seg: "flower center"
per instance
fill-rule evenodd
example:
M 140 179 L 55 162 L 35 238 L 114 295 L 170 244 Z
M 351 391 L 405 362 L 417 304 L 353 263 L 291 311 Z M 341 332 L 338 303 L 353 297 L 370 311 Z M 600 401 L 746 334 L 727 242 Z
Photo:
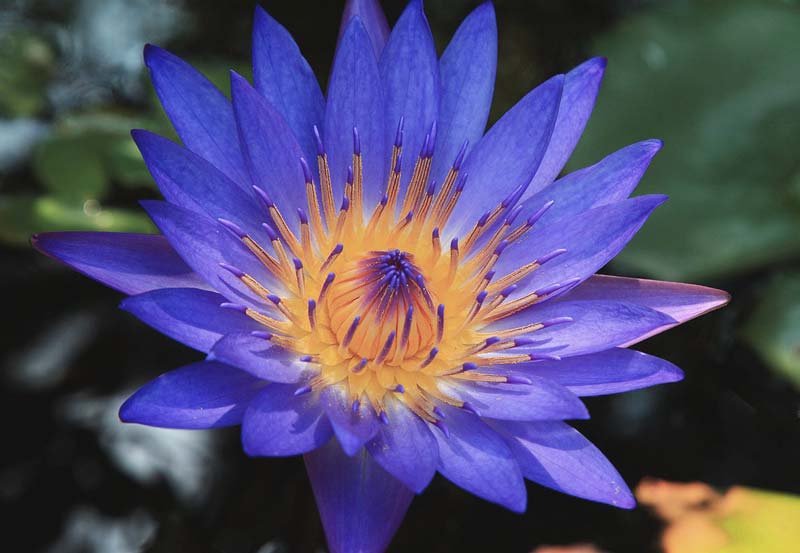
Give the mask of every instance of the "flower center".
M 512 351 L 530 343 L 529 333 L 564 320 L 546 321 L 490 332 L 491 324 L 526 308 L 559 289 L 555 285 L 506 302 L 518 282 L 563 250 L 559 249 L 496 280 L 493 267 L 507 245 L 527 233 L 544 210 L 515 226 L 517 196 L 508 198 L 480 218 L 460 242 L 455 237 L 445 249 L 439 238 L 464 188 L 467 176 L 460 171 L 466 143 L 439 188 L 429 178 L 435 129 L 427 136 L 404 195 L 400 196 L 402 131 L 399 127 L 392 155 L 390 174 L 382 200 L 375 207 L 362 205 L 362 165 L 358 132 L 354 129 L 354 161 L 347 175 L 341 207 L 335 208 L 332 180 L 324 148 L 318 136 L 319 193 L 305 160 L 300 160 L 305 174 L 309 213 L 299 209 L 300 235 L 291 230 L 279 209 L 261 188 L 255 188 L 268 210 L 273 226 L 265 226 L 272 248 L 271 254 L 234 224 L 222 220 L 285 286 L 280 296 L 266 289 L 257 280 L 233 267 L 225 267 L 274 308 L 270 314 L 245 307 L 245 312 L 269 331 L 258 334 L 295 353 L 317 373 L 298 393 L 305 393 L 331 386 L 343 386 L 355 405 L 364 400 L 385 420 L 384 400 L 391 393 L 423 419 L 440 424 L 437 402 L 464 408 L 464 403 L 446 392 L 445 380 L 509 383 L 513 377 L 496 375 L 480 368 L 532 360 L 531 354 Z
M 359 359 L 365 358 L 373 362 L 400 366 L 405 359 L 414 357 L 423 349 L 432 347 L 435 339 L 435 307 L 422 272 L 413 262 L 413 256 L 405 252 L 396 249 L 389 251 L 372 251 L 362 259 L 352 262 L 344 269 L 332 288 L 327 307 L 331 313 L 331 326 L 340 345 Z

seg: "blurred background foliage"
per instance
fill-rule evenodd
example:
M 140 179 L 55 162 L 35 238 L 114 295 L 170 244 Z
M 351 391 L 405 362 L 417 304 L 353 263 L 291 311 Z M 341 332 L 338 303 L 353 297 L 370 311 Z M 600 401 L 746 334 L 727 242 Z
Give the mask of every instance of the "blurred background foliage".
M 119 296 L 32 252 L 27 243 L 31 233 L 58 230 L 154 231 L 136 201 L 158 195 L 128 132 L 141 127 L 175 138 L 146 78 L 140 53 L 145 42 L 158 43 L 187 58 L 226 91 L 229 67 L 247 75 L 252 0 L 1 0 L 0 5 L 0 281 L 11 306 L 0 335 L 2 380 L 0 412 L 9 428 L 0 463 L 0 514 L 7 525 L 4 541 L 12 551 L 174 551 L 266 553 L 320 551 L 324 542 L 300 461 L 296 460 L 250 460 L 241 453 L 236 432 L 191 433 L 122 426 L 115 413 L 124 394 L 148 379 L 195 356 L 113 309 Z M 595 54 L 609 57 L 609 68 L 592 120 L 568 168 L 587 166 L 630 142 L 658 136 L 666 142 L 637 193 L 667 193 L 671 196 L 609 270 L 617 274 L 687 281 L 727 288 L 735 298 L 729 308 L 649 341 L 643 348 L 683 366 L 688 378 L 678 385 L 588 401 L 594 419 L 579 425 L 607 453 L 632 485 L 645 475 L 708 482 L 715 486 L 745 485 L 800 494 L 800 394 L 800 3 L 787 0 L 497 0 L 500 52 L 493 120 L 537 83 Z M 439 479 L 412 509 L 392 551 L 528 551 L 542 544 L 595 543 L 590 549 L 621 553 L 661 552 L 661 525 L 647 508 L 625 513 L 530 487 L 529 512 L 521 518 L 470 497 Z M 323 83 L 329 67 L 343 1 L 264 1 L 262 5 L 291 30 Z M 477 0 L 426 0 L 427 11 L 440 49 Z M 757 521 L 789 517 L 784 502 L 757 502 Z M 785 553 L 762 538 L 756 549 L 696 549 L 697 553 L 738 552 Z M 390 21 L 402 11 L 403 0 L 385 0 Z

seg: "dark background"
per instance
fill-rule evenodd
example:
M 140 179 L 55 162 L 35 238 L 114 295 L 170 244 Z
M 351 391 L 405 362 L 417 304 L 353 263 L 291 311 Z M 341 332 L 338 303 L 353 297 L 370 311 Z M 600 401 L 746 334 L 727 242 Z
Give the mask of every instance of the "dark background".
M 33 232 L 62 229 L 145 231 L 151 228 L 137 206 L 137 199 L 158 196 L 126 132 L 134 126 L 169 133 L 141 66 L 142 44 L 153 41 L 194 62 L 224 86 L 227 66 L 247 72 L 253 1 L 0 0 L 0 287 L 2 298 L 0 419 L 4 428 L 0 461 L 0 511 L 3 551 L 276 553 L 324 551 L 324 539 L 301 459 L 248 459 L 241 450 L 237 429 L 193 433 L 122 425 L 115 417 L 120 402 L 138 385 L 167 370 L 198 359 L 197 354 L 173 342 L 115 308 L 122 297 L 32 251 L 26 239 Z M 684 382 L 614 397 L 587 399 L 593 419 L 576 425 L 612 459 L 632 488 L 646 475 L 677 481 L 701 480 L 721 489 L 736 484 L 800 494 L 800 396 L 800 167 L 796 147 L 800 132 L 799 9 L 795 2 L 768 1 L 694 2 L 500 0 L 496 3 L 501 44 L 493 120 L 536 84 L 596 54 L 610 57 L 606 84 L 571 169 L 590 163 L 635 140 L 661 136 L 667 143 L 639 190 L 667 192 L 673 198 L 608 272 L 689 281 L 724 288 L 733 294 L 731 306 L 644 343 L 643 350 L 669 359 L 687 371 Z M 476 498 L 438 477 L 411 508 L 389 551 L 460 552 L 526 552 L 541 544 L 595 543 L 612 553 L 658 552 L 659 521 L 643 507 L 628 512 L 575 499 L 530 484 L 528 512 L 520 517 Z M 337 32 L 342 1 L 262 2 L 293 34 L 318 75 L 327 75 Z M 425 5 L 440 49 L 476 1 L 429 0 Z M 384 1 L 389 21 L 395 21 L 405 2 Z

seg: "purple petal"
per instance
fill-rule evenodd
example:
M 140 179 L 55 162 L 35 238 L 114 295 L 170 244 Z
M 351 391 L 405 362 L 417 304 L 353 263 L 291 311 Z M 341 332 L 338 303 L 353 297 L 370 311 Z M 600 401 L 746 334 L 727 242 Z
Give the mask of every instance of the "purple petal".
M 468 491 L 484 499 L 501 505 L 515 512 L 524 512 L 526 505 L 526 492 L 519 466 L 505 441 L 490 427 L 478 417 L 465 411 L 447 406 L 443 406 L 450 435 L 447 437 L 437 429 L 433 431 L 439 445 L 439 472 L 449 480 Z
M 248 169 L 254 182 L 264 189 L 292 224 L 297 224 L 297 219 L 293 216 L 297 208 L 305 209 L 307 204 L 303 171 L 300 160 L 303 154 L 293 133 L 281 115 L 243 78 L 235 73 L 231 73 L 232 98 L 242 149 Z
M 218 222 L 202 215 L 168 203 L 155 201 L 142 201 L 142 205 L 182 258 L 206 281 L 230 301 L 239 303 L 244 302 L 254 306 L 263 306 L 265 302 L 229 271 L 223 268 L 219 263 L 225 263 L 247 273 L 273 291 L 283 290 L 281 284 L 247 248 L 231 232 Z
M 569 293 L 569 298 L 578 300 L 600 298 L 623 301 L 645 306 L 670 316 L 677 322 L 638 338 L 639 341 L 670 328 L 676 324 L 681 324 L 725 305 L 730 301 L 730 296 L 726 291 L 690 284 L 651 280 L 600 275 L 595 275 Z
M 420 493 L 429 484 L 435 473 L 438 460 L 438 446 L 427 424 L 398 400 L 387 398 L 386 409 L 389 423 L 380 427 L 377 435 L 367 445 L 367 449 L 374 459 L 388 472 L 416 493 Z
M 250 234 L 259 234 L 265 215 L 252 191 L 242 189 L 207 161 L 190 151 L 167 139 L 147 131 L 135 130 L 131 133 L 150 172 L 166 200 L 174 204 L 199 213 L 203 213 L 214 219 L 221 218 L 229 220 L 239 225 Z
M 587 409 L 578 397 L 568 390 L 555 382 L 525 373 L 529 384 L 480 383 L 451 379 L 445 384 L 440 385 L 456 398 L 466 402 L 483 417 L 507 420 L 542 420 L 585 419 L 590 418 Z M 504 375 L 503 367 L 498 367 L 491 372 Z
M 321 392 L 320 401 L 332 424 L 335 433 L 344 451 L 349 455 L 353 455 L 378 433 L 379 422 L 375 413 L 367 401 L 359 402 L 357 409 L 353 409 L 353 404 L 345 388 L 341 386 L 330 386 Z
M 457 235 L 471 227 L 483 212 L 497 205 L 519 188 L 527 185 L 534 174 L 546 150 L 558 111 L 564 80 L 563 74 L 550 79 L 529 93 L 505 114 L 487 133 L 468 155 L 461 170 L 469 176 L 466 187 L 452 215 L 448 230 Z
M 230 103 L 223 93 L 201 74 L 183 60 L 156 46 L 146 45 L 144 52 L 145 62 L 150 72 L 152 81 L 163 107 L 184 144 L 189 149 L 207 160 L 244 189 L 248 189 L 250 185 L 239 145 L 233 113 Z
M 58 232 L 34 235 L 31 240 L 33 246 L 41 252 L 106 285 L 126 294 L 137 294 L 160 288 L 187 287 L 202 288 L 209 287 L 180 257 L 169 244 L 163 235 L 89 232 Z
M 492 424 L 505 434 L 525 477 L 544 486 L 575 496 L 627 509 L 634 508 L 636 501 L 621 476 L 601 452 L 576 430 L 562 422 L 518 422 L 498 421 Z
M 288 456 L 306 453 L 325 444 L 332 437 L 332 429 L 314 394 L 295 396 L 296 385 L 271 383 L 253 399 L 244 415 L 242 426 L 242 441 L 245 452 L 252 456 Z
M 647 140 L 626 147 L 606 157 L 595 165 L 570 173 L 523 202 L 520 220 L 534 214 L 545 204 L 550 201 L 555 202 L 535 224 L 541 227 L 568 217 L 576 215 L 591 208 L 614 203 L 628 198 L 643 176 L 653 158 L 662 146 L 661 140 Z
M 160 332 L 190 347 L 207 353 L 223 335 L 235 332 L 246 332 L 258 330 L 263 327 L 241 312 L 221 308 L 220 304 L 226 301 L 219 293 L 188 288 L 172 288 L 155 290 L 126 298 L 121 304 L 121 308 L 131 313 Z
M 591 114 L 603 77 L 607 62 L 605 58 L 593 58 L 572 69 L 565 77 L 563 94 L 557 120 L 545 155 L 524 197 L 536 193 L 552 183 L 564 167 L 580 138 Z
M 381 7 L 379 0 L 347 0 L 342 17 L 339 35 L 339 44 L 352 18 L 357 17 L 361 19 L 374 51 L 375 58 L 379 60 L 390 34 L 390 28 L 385 15 Z
M 434 41 L 420 0 L 413 0 L 408 5 L 393 29 L 380 59 L 379 68 L 384 85 L 386 112 L 385 126 L 387 151 L 384 155 L 389 156 L 399 122 L 403 118 L 403 152 L 400 197 L 403 197 L 424 142 L 433 125 L 437 121 L 440 90 L 439 65 Z M 382 193 L 385 187 L 385 182 L 372 183 Z
M 122 421 L 166 428 L 201 429 L 235 425 L 239 424 L 249 403 L 264 386 L 264 382 L 234 368 L 215 362 L 198 362 L 166 373 L 145 385 L 132 395 L 120 408 L 119 416 Z
M 252 54 L 253 60 L 253 76 L 255 87 L 281 115 L 293 132 L 307 160 L 315 160 L 316 150 L 313 133 L 314 125 L 321 128 L 324 115 L 325 101 L 316 76 L 288 31 L 258 5 L 255 11 Z
M 400 524 L 413 498 L 414 493 L 389 474 L 364 450 L 353 456 L 346 455 L 336 440 L 330 440 L 326 445 L 303 456 L 331 553 L 384 553 Z
M 304 379 L 308 372 L 301 363 L 296 360 L 297 356 L 291 352 L 273 344 L 267 339 L 247 333 L 235 333 L 224 336 L 212 347 L 210 355 L 214 358 L 243 370 L 259 378 L 282 383 L 295 383 Z
M 489 115 L 493 94 L 497 61 L 497 28 L 494 8 L 491 2 L 485 2 L 473 11 L 461 24 L 440 59 L 441 84 L 442 88 L 437 137 L 432 173 L 437 182 L 442 182 L 465 141 L 474 146 L 479 142 L 485 130 Z
M 667 315 L 648 308 L 630 303 L 604 300 L 588 301 L 570 301 L 566 299 L 533 306 L 487 327 L 487 332 L 495 332 L 502 329 L 521 326 L 532 323 L 548 321 L 563 317 L 571 318 L 572 322 L 551 326 L 529 333 L 535 343 L 516 349 L 533 354 L 540 353 L 549 353 L 564 357 L 588 354 L 620 346 L 663 326 L 674 323 L 673 319 Z
M 633 237 L 656 207 L 666 200 L 665 196 L 642 196 L 587 210 L 574 217 L 563 219 L 542 227 L 535 226 L 518 241 L 506 248 L 494 268 L 498 275 L 508 274 L 525 264 L 522 260 L 533 261 L 559 249 L 567 249 L 565 253 L 547 262 L 517 283 L 518 288 L 512 298 L 524 295 L 543 287 L 577 278 L 581 281 L 588 278 L 617 255 Z
M 626 392 L 664 383 L 680 381 L 683 377 L 683 372 L 676 366 L 662 359 L 629 349 L 614 348 L 589 355 L 565 358 L 559 361 L 540 361 L 515 365 L 513 370 L 528 377 L 533 375 L 554 381 L 580 396 L 595 396 Z
M 360 17 L 354 17 L 350 21 L 341 39 L 335 58 L 328 89 L 328 100 L 326 108 L 324 136 L 334 188 L 340 200 L 348 168 L 352 163 L 354 149 L 353 128 L 357 128 L 360 137 L 364 182 L 371 184 L 364 187 L 364 206 L 372 206 L 380 200 L 387 173 L 389 159 L 386 155 L 386 134 L 384 128 L 384 110 L 383 85 L 367 32 Z

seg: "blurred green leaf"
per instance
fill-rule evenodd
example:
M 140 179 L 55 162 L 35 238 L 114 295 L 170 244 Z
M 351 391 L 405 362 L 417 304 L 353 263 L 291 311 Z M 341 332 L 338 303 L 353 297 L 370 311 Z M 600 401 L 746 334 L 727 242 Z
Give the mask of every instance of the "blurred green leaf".
M 46 88 L 54 63 L 54 54 L 49 44 L 39 36 L 26 30 L 17 30 L 0 37 L 0 107 L 0 115 L 16 117 L 32 116 L 41 112 L 46 107 Z
M 155 228 L 143 212 L 124 209 L 111 208 L 107 209 L 92 200 L 81 206 L 65 203 L 54 197 L 43 196 L 35 198 L 31 197 L 0 197 L 0 240 L 20 244 L 26 244 L 33 233 L 43 232 L 77 230 L 155 233 Z
M 571 169 L 593 163 L 618 147 L 653 136 L 664 138 L 665 144 L 637 193 L 667 193 L 671 198 L 649 221 L 618 259 L 625 268 L 667 279 L 701 279 L 737 273 L 800 253 L 800 158 L 797 154 L 797 138 L 800 134 L 800 10 L 781 2 L 729 1 L 707 1 L 664 3 L 625 21 L 596 44 L 597 52 L 609 57 L 608 71 L 595 113 L 585 136 L 572 161 Z
M 776 276 L 763 291 L 763 298 L 742 330 L 743 336 L 771 367 L 792 381 L 796 387 L 800 390 L 800 272 Z
M 108 177 L 94 136 L 86 134 L 75 136 L 60 136 L 51 138 L 39 146 L 32 166 L 37 177 L 48 190 L 62 202 L 74 204 L 80 206 L 86 201 L 103 199 L 108 183 Z

